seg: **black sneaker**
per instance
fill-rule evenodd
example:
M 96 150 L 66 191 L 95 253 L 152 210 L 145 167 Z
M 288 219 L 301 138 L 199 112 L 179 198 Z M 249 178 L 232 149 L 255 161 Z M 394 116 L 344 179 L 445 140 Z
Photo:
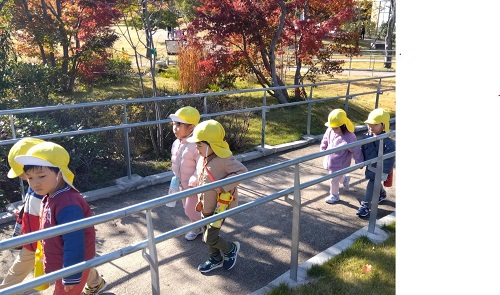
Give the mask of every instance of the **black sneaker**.
M 234 267 L 240 247 L 240 243 L 238 242 L 234 242 L 232 243 L 233 247 L 231 251 L 227 253 L 224 253 L 224 258 L 223 267 L 227 270 L 229 270 Z
M 361 206 L 364 206 L 369 207 L 370 203 L 369 205 L 369 202 L 363 201 L 361 201 L 359 202 Z
M 219 261 L 216 260 L 212 258 L 209 258 L 208 260 L 198 266 L 198 270 L 203 273 L 207 273 L 215 269 L 219 268 L 223 266 L 223 260 Z
M 380 194 L 378 203 L 380 203 L 385 200 L 386 200 L 387 196 L 387 193 L 384 191 Z
M 363 204 L 364 205 L 361 205 L 358 209 L 357 213 L 356 214 L 360 217 L 365 217 L 369 215 L 370 214 L 370 210 L 367 206 Z

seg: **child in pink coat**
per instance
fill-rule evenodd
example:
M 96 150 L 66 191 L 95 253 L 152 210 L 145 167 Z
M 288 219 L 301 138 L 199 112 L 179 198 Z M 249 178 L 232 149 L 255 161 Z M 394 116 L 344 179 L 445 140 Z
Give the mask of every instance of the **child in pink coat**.
M 178 192 L 189 188 L 196 187 L 198 183 L 198 179 L 196 171 L 196 165 L 200 155 L 196 148 L 196 144 L 187 142 L 187 138 L 192 135 L 193 130 L 200 120 L 200 113 L 194 107 L 186 106 L 176 111 L 176 113 L 169 116 L 172 120 L 174 134 L 177 138 L 172 145 L 171 150 L 171 157 L 172 171 L 179 180 L 179 185 Z M 191 222 L 195 222 L 201 219 L 201 214 L 195 208 L 199 198 L 195 195 L 182 199 L 185 214 L 189 218 Z M 185 235 L 185 239 L 189 241 L 193 240 L 204 231 L 201 227 L 197 229 L 190 231 Z M 175 182 L 171 181 L 171 185 Z
M 354 126 L 343 109 L 335 109 L 328 115 L 328 120 L 325 124 L 327 128 L 320 145 L 320 151 L 342 146 L 356 141 L 357 137 L 354 133 Z M 363 162 L 363 156 L 359 146 L 344 150 L 335 152 L 324 157 L 323 165 L 325 169 L 332 173 L 350 166 L 353 156 L 356 164 L 357 163 Z M 339 175 L 331 179 L 330 188 L 330 195 L 325 198 L 325 202 L 332 204 L 340 200 L 339 193 L 339 186 L 342 181 L 344 190 L 349 190 L 350 175 Z

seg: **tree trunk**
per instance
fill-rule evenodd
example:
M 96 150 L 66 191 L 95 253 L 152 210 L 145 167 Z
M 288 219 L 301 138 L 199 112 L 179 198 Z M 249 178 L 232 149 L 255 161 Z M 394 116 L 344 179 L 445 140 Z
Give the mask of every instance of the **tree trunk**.
M 150 63 L 150 69 L 152 81 L 153 97 L 157 97 L 158 93 L 155 76 L 155 62 L 156 52 L 154 46 L 153 37 L 153 33 L 150 26 L 149 18 L 149 14 L 147 8 L 147 0 L 142 0 L 142 7 L 143 17 L 146 39 L 146 56 Z M 152 139 L 153 145 L 156 141 L 156 145 L 154 148 L 159 158 L 162 154 L 164 149 L 163 130 L 162 125 L 158 124 L 156 127 L 156 139 Z M 159 103 L 155 102 L 153 105 L 156 120 L 162 120 L 161 109 Z M 150 130 L 151 137 L 153 135 L 152 129 Z
M 295 28 L 295 42 L 294 46 L 295 52 L 294 51 L 295 56 L 295 60 L 296 66 L 294 78 L 294 85 L 299 85 L 303 84 L 304 75 L 301 73 L 302 65 L 302 60 L 299 56 L 301 49 L 300 44 L 302 37 L 299 33 L 297 28 Z M 298 87 L 294 89 L 294 95 L 295 101 L 301 101 L 301 92 L 304 92 L 303 88 L 298 88 Z M 307 11 L 309 6 L 307 2 L 304 7 L 303 12 L 300 18 L 303 21 L 307 21 L 308 12 Z
M 384 67 L 388 69 L 392 68 L 392 55 L 394 54 L 392 41 L 393 39 L 393 33 L 395 24 L 396 16 L 396 0 L 391 0 L 391 7 L 387 28 L 387 34 L 385 38 L 385 60 Z
M 44 65 L 48 64 L 47 63 L 47 60 L 43 45 L 41 41 L 40 40 L 39 36 L 36 36 L 35 41 L 39 49 L 41 58 Z M 26 0 L 22 0 L 22 4 L 28 23 L 33 23 L 32 16 L 29 10 L 29 8 L 28 4 Z M 3 3 L 7 2 L 5 1 L 1 2 Z
M 146 43 L 146 56 L 150 61 L 152 55 L 149 49 L 153 47 L 150 33 L 149 18 L 149 14 L 147 8 L 147 0 L 142 0 L 141 2 L 142 8 L 142 12 L 143 24 L 145 29 Z
M 278 1 L 279 6 L 280 4 L 281 12 L 280 19 L 277 31 L 274 35 L 272 41 L 270 45 L 269 56 L 269 64 L 271 72 L 272 84 L 273 87 L 278 86 L 282 86 L 282 81 L 278 81 L 279 77 L 277 76 L 276 67 L 276 57 L 275 50 L 277 43 L 280 38 L 284 25 L 286 17 L 286 6 L 284 1 Z M 280 90 L 275 90 L 275 94 L 277 98 L 280 103 L 288 103 L 287 95 L 284 94 L 288 92 L 284 89 Z
M 245 55 L 246 59 L 247 59 L 248 63 L 256 77 L 259 83 L 263 87 L 271 87 L 273 82 L 268 80 L 266 76 L 255 66 L 251 58 L 247 55 Z M 280 90 L 273 91 L 275 90 L 269 90 L 268 93 L 272 96 L 278 99 L 279 103 L 287 103 L 289 98 L 288 93 L 285 88 L 280 91 Z M 260 51 L 261 57 L 265 68 L 268 72 L 272 72 L 271 67 L 271 61 L 267 59 L 269 59 L 269 54 L 266 53 L 266 49 L 261 45 Z M 283 81 L 276 75 L 277 86 L 284 86 Z
M 8 0 L 4 0 L 0 2 L 0 13 L 4 5 L 7 1 Z

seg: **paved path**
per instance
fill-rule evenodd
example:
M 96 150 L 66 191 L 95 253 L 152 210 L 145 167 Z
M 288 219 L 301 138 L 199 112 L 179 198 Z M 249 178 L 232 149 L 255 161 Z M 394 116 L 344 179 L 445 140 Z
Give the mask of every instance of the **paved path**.
M 160 281 L 161 294 L 250 294 L 261 289 L 290 269 L 290 258 L 292 207 L 282 198 L 240 213 L 235 217 L 228 218 L 221 231 L 222 236 L 241 242 L 241 250 L 235 267 L 229 271 L 218 269 L 203 275 L 196 269 L 197 265 L 207 259 L 207 249 L 199 237 L 193 241 L 186 241 L 182 235 L 158 244 Z M 368 219 L 361 219 L 354 214 L 363 195 L 366 183 L 363 177 L 364 168 L 351 173 L 351 189 L 347 192 L 341 192 L 341 201 L 333 205 L 323 202 L 328 193 L 329 185 L 327 181 L 306 189 L 302 193 L 302 209 L 300 234 L 299 263 L 302 263 L 368 225 Z M 139 252 L 134 253 L 97 268 L 109 283 L 108 289 L 102 294 L 151 294 L 151 279 L 148 265 Z M 122 219 L 96 226 L 97 234 L 97 254 L 104 254 L 139 241 L 146 239 L 145 214 L 135 214 Z M 245 203 L 293 185 L 293 169 L 289 168 L 246 181 L 240 185 L 240 202 Z M 166 184 L 159 184 L 112 197 L 90 202 L 95 214 L 106 212 L 165 195 L 167 188 Z M 179 202 L 174 209 L 163 206 L 152 210 L 156 235 L 186 224 L 188 221 Z M 249 161 L 243 163 L 251 170 L 266 166 L 319 151 L 319 142 L 302 148 L 279 153 Z M 322 158 L 300 164 L 303 182 L 323 175 L 327 172 L 322 167 Z M 378 219 L 395 212 L 395 185 L 388 189 L 388 199 L 379 206 Z M 13 251 L 2 251 L 0 272 L 4 274 L 18 252 Z M 0 233 L 2 240 L 11 232 L 13 223 L 0 225 Z M 52 294 L 52 287 L 42 292 L 27 292 L 23 294 Z

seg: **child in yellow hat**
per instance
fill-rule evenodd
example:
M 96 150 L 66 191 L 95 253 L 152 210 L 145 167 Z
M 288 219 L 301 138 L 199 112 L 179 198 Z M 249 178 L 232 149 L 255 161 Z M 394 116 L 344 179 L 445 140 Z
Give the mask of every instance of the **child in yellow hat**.
M 15 260 L 5 276 L 0 287 L 2 289 L 22 282 L 33 269 L 35 260 L 35 252 L 37 248 L 37 242 L 22 246 Z M 22 208 L 19 212 L 18 218 L 22 221 L 21 226 L 21 234 L 26 234 L 39 230 L 40 210 L 40 205 L 43 196 L 37 194 L 28 186 L 23 203 Z M 40 139 L 27 137 L 22 139 L 15 143 L 9 151 L 8 158 L 10 169 L 6 177 L 15 178 L 19 177 L 26 181 L 27 179 L 22 166 L 13 159 L 19 155 L 25 155 L 29 149 L 35 145 L 44 141 Z
M 341 109 L 335 109 L 328 115 L 328 122 L 324 123 L 327 128 L 320 145 L 320 151 L 327 150 L 354 142 L 358 139 L 354 133 L 354 126 L 350 119 L 347 116 L 345 111 Z M 335 152 L 324 157 L 323 165 L 325 169 L 332 173 L 350 166 L 353 156 L 356 164 L 357 163 L 363 162 L 363 156 L 361 152 L 361 148 L 359 146 L 344 150 Z M 350 175 L 339 175 L 331 179 L 330 186 L 330 195 L 324 199 L 326 203 L 332 204 L 340 200 L 339 193 L 339 186 L 342 181 L 345 192 L 349 189 Z
M 194 128 L 193 135 L 186 140 L 190 142 L 196 143 L 196 147 L 201 156 L 197 164 L 198 184 L 201 185 L 247 172 L 249 170 L 233 156 L 228 144 L 224 139 L 225 135 L 225 131 L 222 125 L 218 122 L 214 120 L 207 120 L 199 124 Z M 198 270 L 203 273 L 207 273 L 217 268 L 223 267 L 227 270 L 231 269 L 235 265 L 240 246 L 240 242 L 230 242 L 219 236 L 220 231 L 220 227 L 210 225 L 205 226 L 204 241 L 207 245 L 210 253 L 209 259 L 198 266 Z M 228 210 L 237 206 L 239 197 L 237 187 L 238 183 L 234 183 L 206 192 L 198 194 L 198 196 L 203 208 L 199 208 L 202 214 L 202 219 L 213 215 L 216 208 L 218 195 L 225 192 L 230 192 L 234 198 L 229 204 Z
M 93 215 L 90 207 L 83 197 L 73 186 L 74 175 L 68 167 L 70 158 L 68 152 L 61 146 L 55 143 L 46 141 L 37 144 L 30 148 L 25 155 L 18 155 L 13 159 L 22 166 L 30 187 L 34 190 L 36 194 L 44 196 L 42 200 L 40 230 L 86 218 Z M 95 257 L 95 230 L 92 226 L 87 228 L 64 234 L 60 236 L 52 237 L 41 241 L 44 252 L 44 270 L 48 273 L 91 259 Z M 81 273 L 77 273 L 56 281 L 55 285 L 54 294 L 76 295 L 85 294 L 94 294 L 103 290 L 107 285 L 94 267 Z M 88 282 L 88 286 L 84 285 Z
M 368 120 L 364 121 L 367 125 L 368 131 L 363 138 L 367 138 L 379 135 L 390 131 L 390 115 L 384 108 L 378 108 L 369 113 Z M 356 213 L 360 217 L 364 217 L 369 215 L 374 188 L 377 163 L 373 163 L 373 164 L 366 166 L 365 177 L 368 181 L 365 193 L 364 200 L 359 203 L 361 204 Z M 375 141 L 363 145 L 361 147 L 363 155 L 365 161 L 375 158 L 378 156 L 379 145 L 380 141 Z M 383 160 L 383 168 L 382 181 L 385 181 L 392 170 L 395 162 L 395 157 L 391 157 Z M 395 151 L 395 143 L 393 139 L 389 138 L 385 138 L 383 141 L 383 154 L 391 153 Z M 378 203 L 379 203 L 385 200 L 387 195 L 381 183 Z
M 173 132 L 176 138 L 171 147 L 171 159 L 172 171 L 175 176 L 170 183 L 171 187 L 170 192 L 180 191 L 197 186 L 198 180 L 196 170 L 196 165 L 200 156 L 196 148 L 196 144 L 188 142 L 187 138 L 192 135 L 194 128 L 199 122 L 201 116 L 197 109 L 190 106 L 186 106 L 177 110 L 175 113 L 169 116 L 172 120 Z M 182 199 L 185 215 L 189 218 L 191 222 L 195 222 L 201 219 L 201 214 L 196 211 L 196 205 L 198 201 L 198 197 L 195 195 Z M 189 241 L 196 239 L 197 236 L 203 233 L 203 229 L 200 228 L 187 232 L 184 238 Z M 177 184 L 178 188 L 171 188 Z

